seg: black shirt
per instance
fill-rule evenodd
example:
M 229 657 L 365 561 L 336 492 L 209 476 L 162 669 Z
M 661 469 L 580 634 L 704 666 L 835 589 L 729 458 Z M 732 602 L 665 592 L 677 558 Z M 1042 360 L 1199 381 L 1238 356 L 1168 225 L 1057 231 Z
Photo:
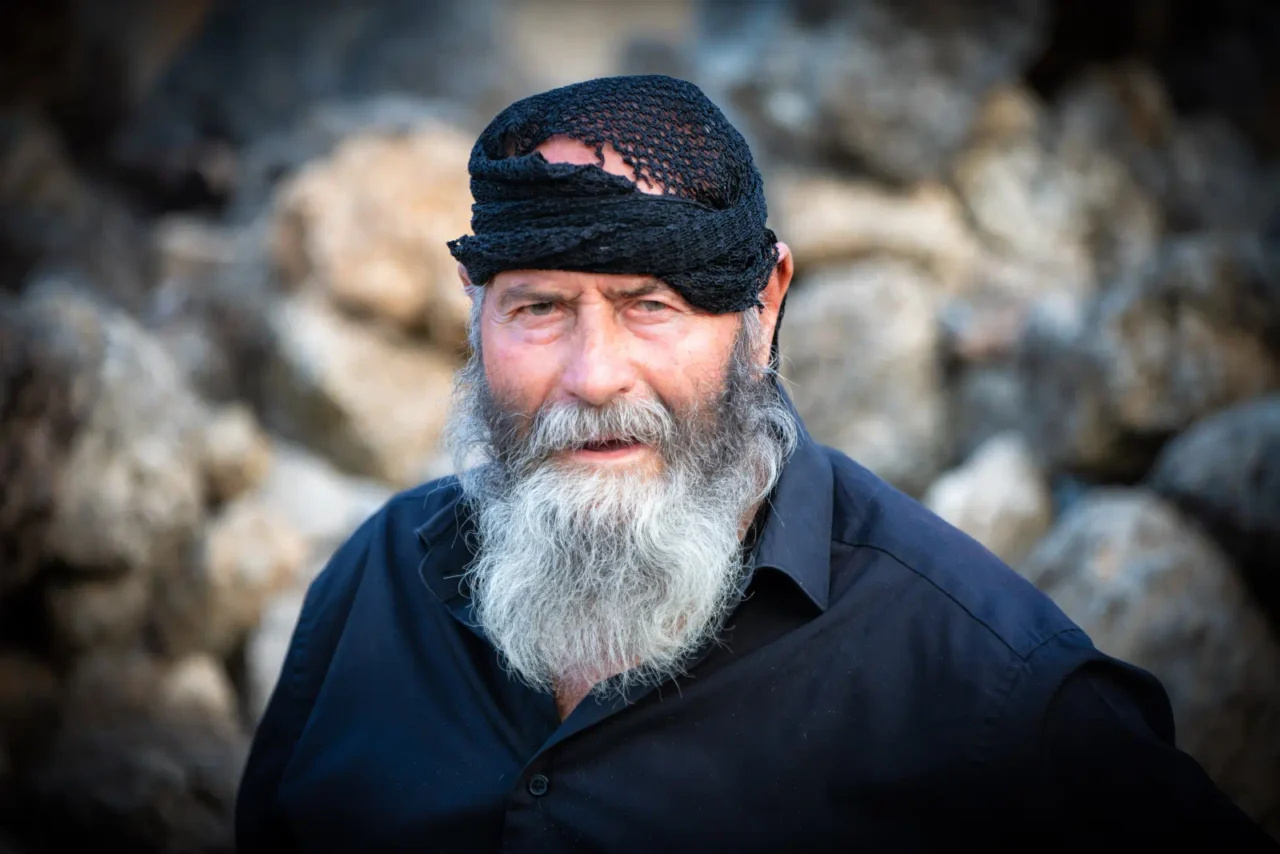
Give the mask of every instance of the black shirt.
M 844 456 L 806 438 L 783 472 L 753 551 L 749 584 L 720 637 L 703 651 L 688 676 L 609 704 L 587 697 L 562 724 L 553 698 L 512 681 L 474 621 L 460 575 L 470 558 L 467 517 L 454 479 L 439 480 L 400 494 L 367 521 L 332 558 L 308 593 L 279 681 L 255 737 L 236 808 L 239 852 L 699 852 L 1019 850 L 1023 852 L 1129 850 L 1133 844 L 1208 843 L 1214 851 L 1280 851 L 1215 787 L 1196 763 L 1175 748 L 1171 710 L 1161 685 L 1147 673 L 1101 654 L 1053 603 L 981 546 Z

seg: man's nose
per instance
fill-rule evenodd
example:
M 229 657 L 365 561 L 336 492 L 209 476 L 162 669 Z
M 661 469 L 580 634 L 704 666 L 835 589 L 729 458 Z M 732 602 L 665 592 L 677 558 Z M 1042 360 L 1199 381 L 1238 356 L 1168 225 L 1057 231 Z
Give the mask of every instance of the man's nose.
M 570 358 L 562 379 L 564 391 L 593 406 L 602 406 L 616 397 L 627 394 L 634 386 L 636 374 L 621 334 L 606 321 L 593 317 L 582 317 L 576 326 Z

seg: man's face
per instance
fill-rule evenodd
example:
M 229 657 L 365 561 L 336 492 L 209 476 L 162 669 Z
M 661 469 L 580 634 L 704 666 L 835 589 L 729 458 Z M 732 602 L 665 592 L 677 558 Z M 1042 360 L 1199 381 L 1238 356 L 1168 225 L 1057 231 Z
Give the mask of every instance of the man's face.
M 726 366 L 741 326 L 739 315 L 712 315 L 694 309 L 667 285 L 649 277 L 554 271 L 513 271 L 500 274 L 484 291 L 479 323 L 483 364 L 493 394 L 504 410 L 531 418 L 541 409 L 563 403 L 603 408 L 615 403 L 656 400 L 673 413 L 708 411 L 724 387 Z M 562 462 L 607 469 L 627 468 L 652 474 L 662 467 L 660 451 L 651 444 L 622 437 L 602 437 L 588 446 L 557 452 Z
M 532 685 L 547 689 L 563 681 L 616 691 L 640 682 L 658 682 L 680 671 L 683 661 L 709 637 L 729 609 L 743 563 L 740 538 L 759 503 L 772 487 L 798 434 L 774 380 L 753 357 L 767 341 L 753 312 L 708 319 L 657 301 L 641 308 L 645 296 L 616 294 L 607 286 L 549 295 L 545 282 L 527 304 L 536 308 L 486 315 L 496 290 L 482 303 L 471 334 L 479 347 L 461 373 L 448 437 L 475 527 L 477 552 L 467 571 L 478 622 L 513 671 Z M 680 358 L 679 328 L 703 340 L 696 360 Z M 478 466 L 467 462 L 476 450 L 482 456 Z M 655 331 L 666 323 L 675 327 L 664 335 Z

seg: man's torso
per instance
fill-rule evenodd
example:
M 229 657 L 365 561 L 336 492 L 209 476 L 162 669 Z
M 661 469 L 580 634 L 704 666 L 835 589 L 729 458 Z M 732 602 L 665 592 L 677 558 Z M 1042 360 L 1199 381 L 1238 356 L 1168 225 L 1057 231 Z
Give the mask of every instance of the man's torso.
M 817 590 L 813 568 L 760 569 L 717 644 L 682 678 L 618 705 L 588 698 L 562 723 L 552 697 L 529 690 L 506 676 L 493 649 L 473 626 L 457 569 L 466 563 L 467 533 L 455 483 L 445 480 L 402 494 L 366 525 L 313 589 L 286 672 L 305 722 L 280 784 L 279 799 L 304 850 L 685 850 L 710 844 L 714 850 L 772 851 L 882 842 L 913 848 L 954 837 L 958 823 L 975 820 L 1002 797 L 1017 734 L 1004 719 L 1007 697 L 1045 644 L 1088 657 L 1088 641 L 1052 604 L 974 543 L 838 454 L 808 444 L 810 486 L 825 525 L 827 590 Z M 783 555 L 808 548 L 815 532 L 790 531 L 773 545 Z M 814 513 L 790 514 L 778 507 L 779 522 L 802 525 Z

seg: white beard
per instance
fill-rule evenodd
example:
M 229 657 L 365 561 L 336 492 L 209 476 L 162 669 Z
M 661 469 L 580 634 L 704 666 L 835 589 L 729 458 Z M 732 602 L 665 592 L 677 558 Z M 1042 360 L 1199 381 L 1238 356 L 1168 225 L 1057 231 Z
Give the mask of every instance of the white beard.
M 772 488 L 795 439 L 796 424 L 780 399 L 746 395 L 735 411 L 738 427 L 721 436 L 714 427 L 678 425 L 673 415 L 654 401 L 616 402 L 605 410 L 567 406 L 553 410 L 517 445 L 531 454 L 520 464 L 496 462 L 482 400 L 493 406 L 477 360 L 462 374 L 461 395 L 451 422 L 450 441 L 476 529 L 477 555 L 466 571 L 478 622 L 512 674 L 537 689 L 550 691 L 563 682 L 593 686 L 597 696 L 639 684 L 657 684 L 682 672 L 690 656 L 715 634 L 734 602 L 743 571 L 741 534 L 751 512 Z M 665 435 L 668 445 L 660 472 L 650 474 L 561 463 L 541 456 L 547 447 L 619 431 L 642 436 Z M 489 461 L 467 470 L 464 460 L 478 449 Z
M 647 477 L 606 472 L 583 472 L 548 464 L 480 508 L 476 518 L 482 549 L 468 571 L 479 621 L 512 670 L 534 686 L 549 688 L 564 678 L 594 684 L 604 677 L 624 673 L 622 682 L 665 679 L 679 671 L 681 662 L 713 632 L 730 603 L 742 568 L 739 532 L 744 511 L 742 484 L 723 484 L 720 490 L 701 488 L 683 473 Z

